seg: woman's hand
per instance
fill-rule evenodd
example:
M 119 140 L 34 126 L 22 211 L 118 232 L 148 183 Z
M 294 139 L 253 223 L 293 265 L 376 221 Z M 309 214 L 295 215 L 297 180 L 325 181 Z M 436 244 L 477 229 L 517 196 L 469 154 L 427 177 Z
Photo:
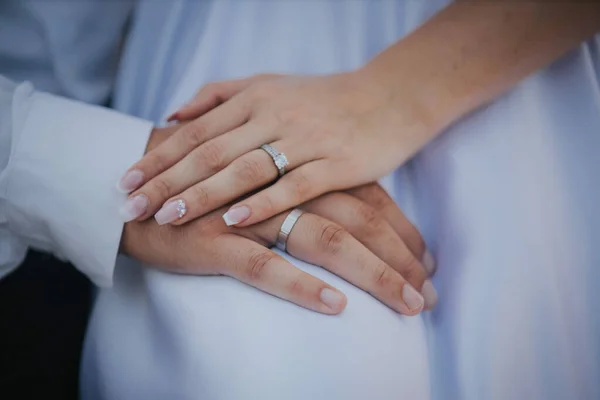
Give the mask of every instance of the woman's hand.
M 260 221 L 328 191 L 345 188 L 372 181 L 398 166 L 451 123 L 491 100 L 537 69 L 549 63 L 600 29 L 600 6 L 595 2 L 454 2 L 409 35 L 388 48 L 359 71 L 322 77 L 258 77 L 213 85 L 200 92 L 198 101 L 181 113 L 191 115 L 208 111 L 134 166 L 122 183 L 147 183 L 137 192 L 148 196 L 148 208 L 138 217 L 147 218 L 167 202 L 156 216 L 160 223 L 184 223 L 243 195 L 263 187 L 277 178 L 277 170 L 269 156 L 258 147 L 268 143 L 288 157 L 287 174 L 276 183 L 236 205 L 225 217 L 230 224 L 248 225 Z M 172 200 L 183 200 L 187 207 L 178 209 Z M 139 186 L 124 184 L 127 189 Z
M 369 293 L 394 310 L 407 315 L 416 315 L 423 309 L 431 309 L 437 301 L 437 295 L 427 276 L 433 273 L 433 260 L 425 250 L 423 239 L 381 187 L 373 183 L 345 193 L 339 192 L 325 195 L 303 205 L 304 211 L 290 233 L 287 243 L 287 252 L 298 258 L 323 267 Z M 148 264 L 160 266 L 165 271 L 199 275 L 221 274 L 228 275 L 274 295 L 315 311 L 327 314 L 338 314 L 346 305 L 346 297 L 334 287 L 298 269 L 268 248 L 275 243 L 279 230 L 287 212 L 247 228 L 227 227 L 221 218 L 220 209 L 181 227 L 159 226 L 153 221 L 126 223 L 121 247 L 123 252 Z
M 135 217 L 142 220 L 154 215 L 159 224 L 184 224 L 254 191 L 260 191 L 233 206 L 224 217 L 229 225 L 247 226 L 264 220 L 327 192 L 353 187 L 373 181 L 394 169 L 418 150 L 428 140 L 428 131 L 418 110 L 412 108 L 409 94 L 401 101 L 383 86 L 377 83 L 366 70 L 321 77 L 308 77 L 263 75 L 252 78 L 209 85 L 200 91 L 194 101 L 176 114 L 174 118 L 184 120 L 200 115 L 151 152 L 129 170 L 121 185 L 127 190 L 136 185 L 128 185 L 131 175 L 140 178 L 137 183 L 146 182 L 129 197 L 143 196 L 148 206 Z M 277 180 L 278 170 L 271 156 L 259 147 L 268 143 L 287 157 L 286 174 L 266 189 L 258 190 Z

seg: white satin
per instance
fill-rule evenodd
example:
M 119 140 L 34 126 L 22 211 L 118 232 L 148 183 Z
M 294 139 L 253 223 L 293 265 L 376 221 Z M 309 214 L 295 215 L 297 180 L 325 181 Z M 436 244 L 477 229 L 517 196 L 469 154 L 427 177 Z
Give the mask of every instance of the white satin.
M 418 224 L 440 264 L 435 282 L 441 297 L 437 310 L 426 318 L 430 328 L 428 353 L 421 319 L 399 317 L 365 294 L 319 268 L 298 262 L 298 266 L 336 285 L 349 296 L 348 309 L 339 317 L 327 317 L 305 311 L 225 277 L 185 277 L 168 275 L 123 262 L 118 266 L 114 289 L 101 291 L 89 326 L 82 371 L 83 399 L 180 398 L 217 399 L 428 399 L 430 370 L 433 399 L 600 399 L 600 316 L 595 291 L 599 278 L 600 252 L 595 245 L 600 234 L 600 187 L 596 174 L 600 169 L 600 112 L 598 42 L 596 38 L 545 70 L 535 74 L 497 102 L 464 119 L 427 148 L 414 161 L 385 180 L 396 199 Z M 119 109 L 158 121 L 207 82 L 261 72 L 326 73 L 355 68 L 433 14 L 445 2 L 389 1 L 245 1 L 142 3 L 127 50 L 116 99 Z

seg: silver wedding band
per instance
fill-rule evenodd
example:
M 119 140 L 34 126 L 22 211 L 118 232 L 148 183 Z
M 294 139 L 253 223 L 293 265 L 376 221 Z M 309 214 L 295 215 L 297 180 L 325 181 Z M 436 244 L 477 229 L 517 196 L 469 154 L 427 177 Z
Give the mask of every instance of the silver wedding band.
M 279 177 L 283 176 L 286 172 L 285 168 L 289 163 L 287 158 L 284 153 L 281 153 L 275 149 L 275 148 L 268 144 L 265 144 L 259 147 L 270 155 L 277 169 L 278 169 Z
M 276 247 L 285 252 L 287 247 L 287 242 L 291 231 L 298 220 L 303 213 L 302 209 L 295 208 L 288 214 L 283 222 L 279 231 L 276 243 L 275 242 Z

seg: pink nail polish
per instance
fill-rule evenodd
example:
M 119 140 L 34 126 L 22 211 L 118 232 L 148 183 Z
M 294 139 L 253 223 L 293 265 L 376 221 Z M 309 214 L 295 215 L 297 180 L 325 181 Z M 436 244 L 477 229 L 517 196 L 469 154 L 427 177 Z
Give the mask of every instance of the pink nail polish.
M 250 217 L 250 208 L 246 206 L 235 206 L 226 212 L 223 216 L 223 218 L 227 226 L 235 225 L 245 221 Z
M 127 172 L 118 183 L 117 186 L 118 190 L 125 193 L 129 193 L 138 188 L 142 184 L 143 180 L 143 171 L 136 169 L 134 169 Z
M 408 283 L 405 283 L 403 289 L 402 294 L 404 301 L 408 307 L 410 311 L 416 311 L 422 309 L 424 305 L 424 299 L 422 295 Z
M 320 294 L 320 298 L 323 303 L 334 312 L 341 312 L 344 307 L 345 303 L 345 298 L 343 294 L 337 291 L 328 288 L 324 288 Z
M 167 118 L 167 122 L 178 121 L 180 119 L 180 115 L 179 112 L 176 112 L 172 114 Z
M 436 290 L 431 281 L 431 280 L 427 279 L 424 283 L 421 291 L 424 301 L 425 308 L 429 310 L 433 308 L 437 304 L 438 300 L 438 295 Z
M 127 200 L 123 205 L 120 210 L 120 214 L 124 222 L 128 222 L 137 218 L 143 214 L 147 210 L 149 202 L 147 196 L 141 194 L 133 197 Z
M 155 220 L 159 225 L 163 225 L 174 221 L 182 218 L 186 214 L 187 210 L 184 200 L 179 200 L 171 201 L 164 205 L 155 215 Z

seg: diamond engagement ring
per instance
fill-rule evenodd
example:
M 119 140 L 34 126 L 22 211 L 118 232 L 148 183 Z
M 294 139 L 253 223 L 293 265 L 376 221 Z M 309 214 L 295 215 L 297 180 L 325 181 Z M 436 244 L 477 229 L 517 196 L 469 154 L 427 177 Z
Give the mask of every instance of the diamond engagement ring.
M 276 247 L 285 252 L 286 252 L 288 238 L 294 226 L 300 217 L 303 213 L 302 209 L 296 208 L 289 213 L 283 222 L 279 231 L 276 243 L 275 242 Z
M 283 176 L 286 172 L 285 168 L 289 163 L 287 158 L 284 153 L 278 152 L 275 148 L 268 144 L 263 144 L 260 148 L 269 154 L 273 160 L 274 163 L 278 170 L 279 177 Z

